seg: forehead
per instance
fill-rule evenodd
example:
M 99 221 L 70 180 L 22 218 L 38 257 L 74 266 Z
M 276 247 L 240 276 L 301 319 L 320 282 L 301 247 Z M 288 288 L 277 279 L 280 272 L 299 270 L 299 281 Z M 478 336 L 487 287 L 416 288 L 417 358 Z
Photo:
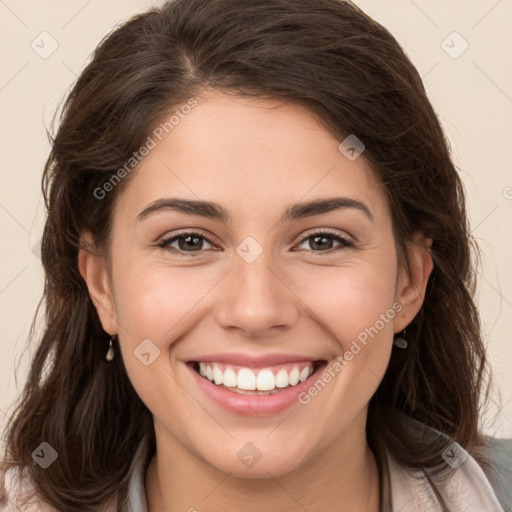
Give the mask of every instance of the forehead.
M 160 129 L 160 139 L 150 134 L 155 144 L 139 165 L 124 192 L 119 205 L 124 212 L 133 218 L 151 201 L 170 195 L 212 201 L 236 207 L 237 219 L 242 215 L 267 212 L 281 216 L 283 205 L 321 197 L 346 196 L 368 203 L 376 216 L 388 214 L 384 192 L 363 157 L 350 161 L 338 148 L 340 142 L 306 108 L 277 101 L 229 96 L 220 92 L 209 92 L 195 98 L 198 104 L 186 114 L 174 119 L 174 124 L 165 130 Z M 169 115 L 160 122 L 169 120 Z

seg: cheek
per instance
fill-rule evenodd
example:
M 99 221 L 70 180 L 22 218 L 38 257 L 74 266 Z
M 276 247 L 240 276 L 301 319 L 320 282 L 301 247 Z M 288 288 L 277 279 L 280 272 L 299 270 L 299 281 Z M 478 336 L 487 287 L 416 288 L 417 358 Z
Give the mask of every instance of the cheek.
M 154 257 L 148 264 L 149 257 L 134 255 L 130 257 L 126 256 L 118 265 L 114 278 L 115 288 L 116 315 L 119 326 L 122 354 L 126 369 L 137 391 L 145 403 L 150 404 L 161 399 L 154 396 L 155 385 L 160 385 L 172 378 L 176 369 L 175 365 L 178 354 L 177 348 L 198 325 L 205 316 L 211 295 L 215 292 L 215 287 L 225 270 L 217 271 L 210 267 L 174 267 Z M 176 384 L 171 381 L 169 384 L 172 388 Z
M 176 390 L 174 368 L 169 359 L 174 353 L 174 346 L 193 327 L 192 322 L 194 307 L 211 287 L 203 280 L 198 279 L 192 272 L 160 266 L 137 265 L 133 262 L 132 273 L 127 265 L 117 276 L 116 299 L 116 312 L 121 332 L 120 336 L 122 356 L 127 373 L 137 393 L 149 409 L 155 414 L 168 414 L 175 417 L 187 404 L 180 393 L 170 394 L 170 390 Z
M 316 415 L 330 409 L 330 421 L 337 425 L 343 419 L 338 416 L 340 409 L 339 404 L 343 404 L 344 414 L 356 414 L 368 401 L 375 392 L 386 370 L 391 353 L 393 334 L 393 320 L 402 307 L 395 300 L 396 260 L 383 251 L 374 259 L 370 259 L 342 267 L 329 269 L 329 276 L 324 269 L 316 269 L 298 294 L 314 313 L 318 323 L 329 330 L 333 351 L 338 357 L 330 364 L 330 370 L 319 377 L 323 381 L 310 390 L 312 394 L 304 397 L 305 403 L 309 400 L 314 401 L 313 410 Z M 331 390 L 326 394 L 316 391 L 322 389 L 325 384 Z M 317 393 L 323 395 L 318 399 L 311 398 Z
M 318 322 L 329 330 L 333 343 L 333 352 L 337 355 L 324 371 L 301 398 L 301 403 L 309 405 L 311 417 L 323 416 L 326 424 L 336 431 L 346 425 L 347 419 L 355 416 L 372 397 L 386 371 L 391 353 L 393 334 L 393 320 L 402 307 L 394 299 L 395 274 L 392 263 L 386 272 L 377 272 L 375 266 L 334 269 L 327 287 L 312 287 L 302 292 L 304 297 L 308 296 L 310 301 L 305 300 L 314 312 Z M 321 390 L 328 388 L 326 394 Z
M 167 268 L 163 267 L 139 268 L 137 273 L 119 280 L 124 284 L 116 288 L 116 311 L 119 322 L 133 344 L 140 338 L 149 338 L 164 349 L 182 329 L 182 324 L 187 321 L 187 316 L 212 286 L 207 279 L 214 282 L 211 276 L 206 279 L 206 274 L 191 270 Z
M 392 320 L 396 314 L 397 307 L 393 308 L 395 292 L 396 266 L 392 258 L 385 262 L 382 257 L 379 262 L 367 262 L 327 269 L 318 268 L 309 272 L 308 279 L 302 283 L 297 293 L 314 314 L 316 318 L 332 332 L 344 351 L 349 350 L 352 340 L 364 338 L 364 334 L 376 324 L 377 330 L 385 336 L 392 330 Z M 386 316 L 383 324 L 382 315 Z

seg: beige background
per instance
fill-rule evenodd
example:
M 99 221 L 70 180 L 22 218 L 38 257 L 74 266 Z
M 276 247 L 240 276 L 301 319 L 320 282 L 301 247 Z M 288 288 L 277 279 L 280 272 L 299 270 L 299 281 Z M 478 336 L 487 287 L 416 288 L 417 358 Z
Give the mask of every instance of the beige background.
M 501 396 L 494 396 L 482 425 L 487 434 L 512 438 L 512 225 L 512 69 L 511 62 L 512 36 L 512 0 L 449 1 L 445 0 L 355 0 L 356 4 L 389 29 L 402 45 L 422 75 L 429 95 L 450 140 L 455 161 L 461 171 L 467 190 L 471 223 L 483 253 L 478 299 L 489 355 Z M 0 224 L 1 228 L 0 303 L 1 318 L 0 327 L 0 418 L 2 422 L 24 379 L 29 354 L 22 355 L 28 328 L 42 291 L 43 276 L 37 248 L 44 219 L 40 190 L 40 176 L 49 148 L 45 131 L 58 104 L 86 63 L 91 52 L 103 36 L 118 22 L 152 5 L 150 0 L 70 0 L 66 1 L 0 0 L 0 34 L 3 65 L 0 70 L 1 150 Z M 32 43 L 40 54 L 58 44 L 55 52 L 43 59 L 32 47 Z M 19 365 L 19 381 L 15 381 L 15 366 Z

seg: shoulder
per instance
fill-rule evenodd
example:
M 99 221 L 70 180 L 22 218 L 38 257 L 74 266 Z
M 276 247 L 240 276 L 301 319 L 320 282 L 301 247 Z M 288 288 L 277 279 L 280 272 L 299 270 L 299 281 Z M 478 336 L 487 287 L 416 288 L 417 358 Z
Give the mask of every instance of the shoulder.
M 0 503 L 0 512 L 60 512 L 60 510 L 50 505 L 37 495 L 35 487 L 25 470 L 20 472 L 18 469 L 11 469 L 6 472 L 5 479 L 5 499 L 3 503 Z M 107 510 L 101 509 L 105 512 L 115 512 L 118 510 L 113 506 Z
M 451 512 L 509 512 L 507 501 L 503 501 L 503 497 L 499 498 L 486 477 L 483 471 L 474 458 L 455 442 L 449 447 L 455 454 L 452 460 L 453 466 L 445 471 L 442 479 L 437 478 L 427 470 L 406 468 L 402 466 L 389 455 L 388 460 L 390 476 L 393 511 L 408 512 L 416 512 L 420 510 L 438 510 L 440 505 L 436 495 L 440 495 Z
M 25 468 L 21 471 L 17 468 L 12 468 L 5 472 L 4 483 L 4 502 L 0 502 L 0 512 L 59 512 L 59 510 L 47 503 L 38 496 L 33 482 Z M 150 450 L 151 446 L 147 435 L 145 435 L 138 448 L 130 469 L 130 474 L 128 490 L 128 502 L 123 509 L 127 512 L 147 512 L 144 482 L 145 470 L 153 454 Z M 120 510 L 115 505 L 106 506 L 106 512 L 116 512 Z
M 438 510 L 437 494 L 442 497 L 451 512 L 511 512 L 510 488 L 512 459 L 511 455 L 512 441 L 488 438 L 485 448 L 490 461 L 493 478 L 487 476 L 483 469 L 469 453 L 457 443 L 444 434 L 424 424 L 408 418 L 408 426 L 415 432 L 444 437 L 447 443 L 442 455 L 446 463 L 445 471 L 438 473 L 426 468 L 411 468 L 402 466 L 389 455 L 388 460 L 390 475 L 393 510 L 401 510 L 402 512 L 422 510 Z
M 485 447 L 489 458 L 492 464 L 492 470 L 486 474 L 500 502 L 505 508 L 505 510 L 512 510 L 512 439 L 502 439 L 490 437 L 486 437 L 486 443 Z

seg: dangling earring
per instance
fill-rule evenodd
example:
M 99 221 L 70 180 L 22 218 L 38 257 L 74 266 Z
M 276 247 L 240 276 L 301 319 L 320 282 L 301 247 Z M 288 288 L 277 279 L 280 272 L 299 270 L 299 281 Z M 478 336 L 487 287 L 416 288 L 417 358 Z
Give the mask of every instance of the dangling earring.
M 404 329 L 403 334 L 403 336 L 396 337 L 393 342 L 394 346 L 395 346 L 401 349 L 405 349 L 408 347 L 408 343 L 406 339 L 405 338 L 406 333 L 406 329 Z
M 113 335 L 110 340 L 109 343 L 109 347 L 106 356 L 106 360 L 109 361 L 109 362 L 113 360 L 115 352 L 113 347 L 112 342 L 115 337 L 115 335 Z

